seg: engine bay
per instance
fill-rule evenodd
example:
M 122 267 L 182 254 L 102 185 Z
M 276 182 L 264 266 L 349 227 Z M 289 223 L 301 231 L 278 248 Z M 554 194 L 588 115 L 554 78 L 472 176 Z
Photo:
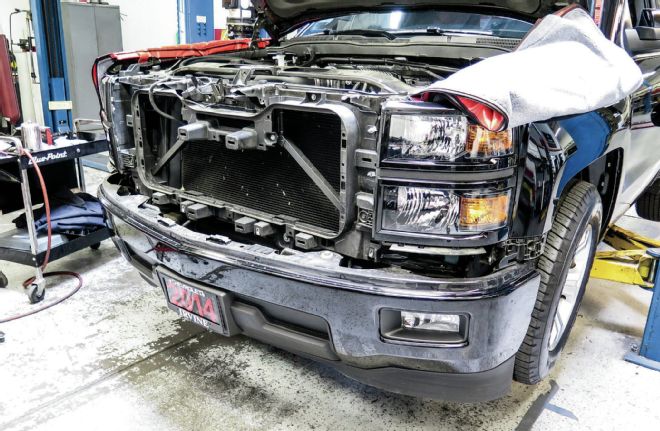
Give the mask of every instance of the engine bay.
M 472 276 L 490 272 L 502 251 L 493 246 L 499 234 L 468 232 L 432 236 L 404 235 L 399 239 L 377 232 L 383 205 L 386 176 L 412 184 L 419 182 L 408 165 L 401 170 L 385 169 L 380 142 L 391 114 L 400 110 L 421 111 L 420 120 L 437 115 L 447 115 L 466 136 L 468 124 L 451 105 L 427 104 L 409 95 L 456 70 L 449 66 L 422 64 L 401 59 L 360 59 L 332 57 L 316 58 L 277 54 L 258 60 L 236 56 L 209 56 L 153 65 L 135 64 L 109 71 L 103 80 L 102 98 L 106 103 L 117 167 L 126 193 L 146 195 L 161 212 L 176 223 L 201 232 L 225 235 L 283 250 L 292 249 L 304 251 L 331 250 L 343 256 L 343 265 L 363 268 L 391 266 L 435 276 Z M 417 220 L 446 218 L 457 224 L 459 197 L 442 196 L 442 204 L 453 208 L 435 208 L 439 199 L 430 190 L 401 187 L 398 193 L 411 195 L 407 218 Z M 429 124 L 425 139 L 435 138 L 442 148 L 450 141 L 438 134 L 453 123 Z M 466 154 L 468 168 L 502 166 L 502 160 L 470 159 Z M 492 190 L 503 190 L 512 185 L 504 180 Z M 469 247 L 460 243 L 459 238 L 470 238 Z

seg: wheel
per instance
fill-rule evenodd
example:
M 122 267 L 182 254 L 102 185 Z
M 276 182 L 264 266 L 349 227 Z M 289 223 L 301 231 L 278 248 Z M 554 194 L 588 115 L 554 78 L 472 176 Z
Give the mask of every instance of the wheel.
M 97 243 L 95 243 L 90 246 L 90 249 L 93 250 L 99 250 L 101 245 L 101 243 L 99 242 Z
M 599 194 L 594 186 L 585 182 L 577 182 L 561 198 L 555 213 L 555 218 L 547 239 L 543 253 L 539 259 L 537 268 L 541 276 L 541 282 L 531 320 L 527 333 L 515 359 L 514 379 L 524 384 L 536 384 L 546 377 L 558 358 L 567 340 L 583 296 L 595 254 L 602 220 L 602 206 Z
M 0 288 L 6 288 L 8 285 L 9 284 L 8 279 L 4 273 L 0 272 Z
M 654 182 L 648 187 L 636 201 L 636 209 L 639 216 L 645 219 L 658 222 L 660 219 L 660 178 L 656 178 Z
M 42 301 L 45 297 L 45 288 L 39 295 L 39 287 L 38 285 L 34 283 L 30 285 L 28 292 L 29 300 L 31 304 L 36 304 Z

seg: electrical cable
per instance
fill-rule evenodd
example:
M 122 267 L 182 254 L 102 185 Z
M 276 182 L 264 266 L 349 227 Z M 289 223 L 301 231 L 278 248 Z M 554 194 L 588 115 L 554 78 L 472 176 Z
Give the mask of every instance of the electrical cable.
M 160 85 L 166 81 L 162 80 L 157 82 L 156 82 L 149 87 L 148 94 L 149 100 L 153 108 L 157 113 L 166 118 L 174 121 L 178 121 L 180 120 L 171 115 L 161 110 L 157 105 L 155 101 L 154 91 L 156 87 Z

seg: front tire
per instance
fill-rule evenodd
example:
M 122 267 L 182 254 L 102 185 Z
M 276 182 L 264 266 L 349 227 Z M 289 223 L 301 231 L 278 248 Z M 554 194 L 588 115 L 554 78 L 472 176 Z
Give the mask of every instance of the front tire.
M 587 182 L 578 182 L 565 192 L 558 205 L 552 227 L 548 235 L 543 254 L 539 259 L 537 268 L 541 276 L 541 282 L 530 324 L 524 340 L 516 356 L 514 372 L 514 379 L 524 384 L 536 384 L 546 377 L 558 358 L 568 338 L 584 293 L 595 254 L 602 221 L 602 205 L 600 197 L 595 187 Z

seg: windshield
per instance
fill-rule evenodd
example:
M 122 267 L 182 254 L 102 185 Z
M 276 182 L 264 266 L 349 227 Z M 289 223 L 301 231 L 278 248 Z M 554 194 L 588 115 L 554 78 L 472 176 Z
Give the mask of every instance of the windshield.
M 359 13 L 325 19 L 308 24 L 288 35 L 287 39 L 314 35 L 361 31 L 376 31 L 390 33 L 394 35 L 458 33 L 481 34 L 500 37 L 515 38 L 522 38 L 532 27 L 531 23 L 513 18 L 465 12 L 431 10 L 417 11 L 394 11 L 371 13 Z

